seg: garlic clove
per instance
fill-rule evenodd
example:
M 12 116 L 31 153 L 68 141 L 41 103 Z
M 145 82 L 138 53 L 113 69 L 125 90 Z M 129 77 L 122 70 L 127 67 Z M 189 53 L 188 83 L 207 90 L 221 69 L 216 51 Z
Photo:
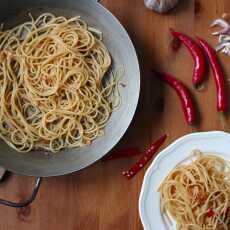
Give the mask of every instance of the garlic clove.
M 230 56 L 230 45 L 226 46 L 222 51 L 222 53 L 224 53 L 229 56 Z
M 173 8 L 178 4 L 179 0 L 144 0 L 145 6 L 150 9 L 160 13 L 164 13 L 167 12 Z

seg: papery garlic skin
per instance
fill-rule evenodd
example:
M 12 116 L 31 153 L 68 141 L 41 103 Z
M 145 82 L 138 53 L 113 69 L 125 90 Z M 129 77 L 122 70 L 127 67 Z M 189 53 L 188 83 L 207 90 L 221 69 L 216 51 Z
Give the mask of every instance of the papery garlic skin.
M 178 4 L 179 0 L 144 0 L 144 2 L 147 8 L 151 9 L 152 10 L 156 11 L 160 13 L 164 13 L 168 11 L 173 8 Z
M 211 27 L 218 26 L 222 27 L 222 29 L 216 32 L 213 32 L 212 35 L 217 36 L 215 35 L 219 36 L 218 43 L 218 44 L 215 48 L 215 49 L 218 53 L 220 51 L 225 54 L 229 56 L 230 56 L 230 23 L 226 20 L 222 18 L 217 18 L 219 19 L 214 20 L 212 24 L 211 23 Z M 224 15 L 225 17 L 226 19 L 226 15 Z

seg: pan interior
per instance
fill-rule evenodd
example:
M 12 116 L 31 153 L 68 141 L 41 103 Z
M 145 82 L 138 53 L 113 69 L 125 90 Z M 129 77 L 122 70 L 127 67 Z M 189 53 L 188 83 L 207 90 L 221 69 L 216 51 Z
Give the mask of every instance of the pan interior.
M 0 21 L 5 22 L 5 26 L 10 28 L 24 22 L 29 19 L 28 14 L 29 13 L 36 17 L 43 13 L 47 12 L 68 17 L 79 15 L 90 25 L 102 31 L 103 35 L 103 41 L 107 47 L 112 57 L 113 63 L 113 69 L 122 65 L 125 71 L 122 81 L 126 86 L 120 88 L 122 99 L 122 104 L 120 108 L 113 113 L 106 127 L 104 136 L 98 138 L 89 146 L 81 148 L 63 150 L 56 154 L 48 153 L 44 151 L 33 151 L 24 154 L 18 153 L 2 141 L 0 141 L 0 165 L 9 170 L 19 174 L 35 176 L 52 176 L 61 175 L 82 169 L 99 159 L 104 155 L 120 140 L 130 123 L 134 114 L 138 100 L 140 83 L 139 67 L 135 51 L 131 42 L 126 32 L 116 19 L 105 9 L 98 3 L 92 0 L 67 0 L 63 1 L 49 0 L 34 1 L 30 0 L 16 1 L 8 1 L 4 0 L 0 2 Z

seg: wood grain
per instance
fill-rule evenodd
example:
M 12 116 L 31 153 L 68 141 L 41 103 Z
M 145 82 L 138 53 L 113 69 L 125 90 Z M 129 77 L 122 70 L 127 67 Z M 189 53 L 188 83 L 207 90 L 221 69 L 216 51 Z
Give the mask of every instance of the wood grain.
M 208 26 L 212 20 L 218 17 L 224 12 L 230 12 L 230 0 L 185 0 L 181 2 L 180 6 L 167 15 L 159 15 L 145 8 L 142 0 L 102 0 L 101 3 L 113 13 L 122 23 L 127 30 L 134 44 L 137 51 L 141 68 L 141 97 L 135 117 L 127 133 L 116 148 L 122 148 L 126 146 L 139 146 L 143 151 L 150 142 L 164 133 L 170 134 L 165 146 L 181 136 L 195 131 L 222 130 L 220 118 L 216 111 L 215 100 L 215 86 L 210 72 L 205 89 L 201 92 L 194 92 L 194 98 L 200 113 L 200 123 L 194 128 L 189 127 L 185 123 L 178 99 L 173 91 L 156 80 L 151 73 L 151 69 L 163 70 L 171 73 L 180 78 L 192 91 L 191 80 L 193 62 L 187 50 L 183 47 L 175 54 L 170 47 L 171 39 L 169 33 L 169 26 L 193 36 L 198 35 L 204 37 L 214 46 L 217 40 L 210 36 L 211 30 Z M 129 182 L 121 176 L 121 171 L 128 168 L 137 158 L 129 159 L 124 159 L 108 162 L 98 162 L 92 166 L 77 173 L 61 177 L 44 179 L 36 201 L 30 206 L 23 209 L 16 209 L 0 206 L 0 230 L 53 230 L 76 230 L 80 229 L 89 230 L 141 230 L 142 226 L 138 214 L 138 199 L 145 169 Z M 24 177 L 13 175 L 0 185 L 0 197 L 18 200 L 24 199 L 30 193 L 33 182 L 33 178 Z M 220 55 L 226 74 L 230 72 L 229 58 L 224 55 Z

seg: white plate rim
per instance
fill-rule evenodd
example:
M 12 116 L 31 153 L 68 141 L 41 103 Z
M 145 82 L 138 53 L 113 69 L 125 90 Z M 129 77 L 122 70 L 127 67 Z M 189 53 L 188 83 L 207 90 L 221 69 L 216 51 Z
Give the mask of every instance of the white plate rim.
M 151 228 L 150 221 L 148 220 L 145 208 L 145 202 L 148 189 L 150 182 L 150 178 L 152 174 L 156 171 L 159 166 L 159 164 L 163 158 L 165 158 L 169 152 L 188 141 L 195 138 L 208 138 L 219 137 L 228 138 L 230 141 L 230 134 L 223 131 L 210 131 L 206 132 L 200 132 L 188 134 L 183 136 L 176 140 L 164 149 L 158 154 L 150 165 L 145 174 L 143 181 L 139 198 L 139 215 L 143 226 L 145 230 L 152 230 Z

